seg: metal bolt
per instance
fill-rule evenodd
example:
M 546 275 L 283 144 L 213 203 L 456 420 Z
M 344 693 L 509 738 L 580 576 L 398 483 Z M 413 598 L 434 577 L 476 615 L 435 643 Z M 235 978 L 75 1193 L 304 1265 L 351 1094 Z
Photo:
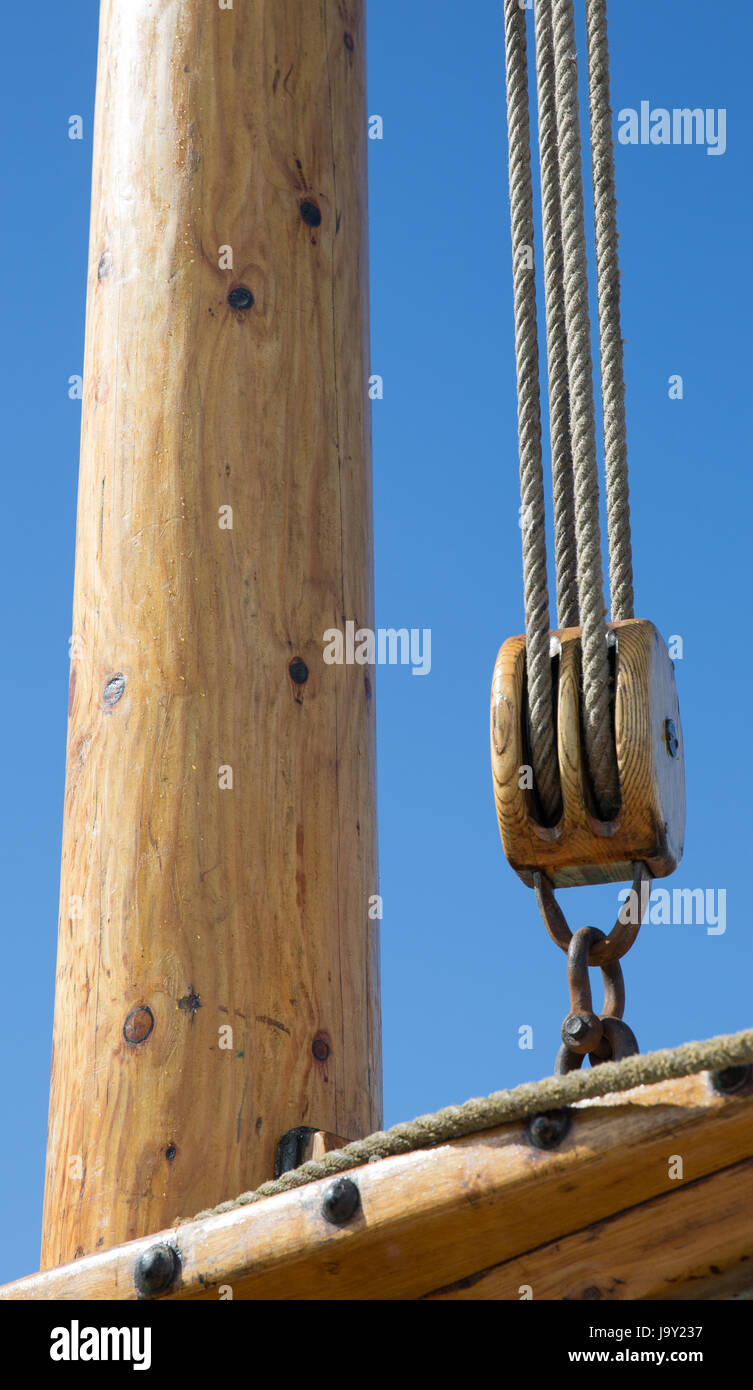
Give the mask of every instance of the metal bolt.
M 360 1205 L 360 1193 L 356 1184 L 352 1179 L 345 1177 L 339 1177 L 332 1182 L 326 1191 L 322 1203 L 322 1213 L 326 1220 L 332 1224 L 339 1225 L 344 1225 L 354 1216 Z
M 143 1042 L 149 1037 L 154 1026 L 154 1016 L 149 1006 L 138 1006 L 128 1014 L 123 1026 L 123 1036 L 128 1043 L 134 1046 Z
M 590 1026 L 589 1020 L 579 1015 L 572 1015 L 565 1020 L 562 1031 L 570 1038 L 577 1040 L 583 1037 L 588 1033 Z
M 134 1274 L 134 1282 L 137 1289 L 142 1295 L 153 1296 L 166 1292 L 172 1285 L 180 1270 L 180 1256 L 175 1248 L 164 1242 L 160 1242 L 150 1247 L 142 1253 L 136 1264 Z
M 666 719 L 664 723 L 664 737 L 668 753 L 672 758 L 677 757 L 679 749 L 679 740 L 675 724 L 672 719 Z
M 103 697 L 104 702 L 108 707 L 112 707 L 119 701 L 123 694 L 126 682 L 123 673 L 116 673 L 106 684 L 104 688 Z
M 591 1012 L 569 1014 L 562 1024 L 561 1035 L 563 1042 L 577 1052 L 583 1053 L 590 1052 L 596 1049 L 603 1036 L 603 1029 L 600 1019 Z
M 743 1089 L 751 1080 L 753 1076 L 753 1065 L 731 1066 L 711 1073 L 710 1079 L 713 1089 L 719 1093 L 726 1095 L 733 1094 Z
M 233 309 L 240 311 L 246 310 L 252 307 L 254 303 L 254 298 L 253 294 L 249 288 L 245 286 L 237 286 L 230 291 L 227 297 L 227 301 Z
M 165 1156 L 168 1161 L 173 1161 L 176 1155 L 177 1150 L 175 1144 L 172 1143 L 168 1145 L 165 1151 Z
M 315 203 L 309 200 L 305 200 L 300 205 L 300 210 L 301 216 L 305 223 L 312 227 L 317 227 L 321 224 L 322 218 L 321 211 Z
M 304 661 L 300 658 L 294 658 L 290 663 L 288 668 L 291 678 L 296 684 L 301 685 L 308 681 L 309 671 Z
M 526 1127 L 528 1136 L 532 1144 L 538 1148 L 548 1150 L 556 1148 L 566 1136 L 571 1126 L 571 1115 L 569 1109 L 566 1108 L 543 1113 L 530 1118 Z

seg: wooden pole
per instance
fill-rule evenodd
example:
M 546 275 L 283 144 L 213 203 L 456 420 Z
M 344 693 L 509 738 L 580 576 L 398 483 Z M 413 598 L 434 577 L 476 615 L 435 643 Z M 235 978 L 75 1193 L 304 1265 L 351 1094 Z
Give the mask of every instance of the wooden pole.
M 233 7 L 210 0 L 103 0 L 101 12 L 60 918 L 42 1263 L 44 1268 L 147 1233 L 271 1178 L 278 1139 L 300 1124 L 353 1139 L 381 1122 L 377 929 L 369 899 L 376 893 L 373 670 L 323 662 L 323 633 L 350 620 L 373 628 L 368 371 L 365 42 L 365 0 L 236 0 Z

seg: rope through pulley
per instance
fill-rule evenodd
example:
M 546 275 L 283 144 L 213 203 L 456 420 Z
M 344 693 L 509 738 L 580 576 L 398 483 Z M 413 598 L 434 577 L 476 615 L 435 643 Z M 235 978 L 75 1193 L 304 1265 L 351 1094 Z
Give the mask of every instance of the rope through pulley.
M 642 920 L 651 879 L 672 873 L 682 856 L 685 812 L 684 764 L 673 666 L 658 630 L 649 622 L 635 619 L 630 527 L 619 267 L 606 0 L 585 0 L 591 160 L 611 618 L 607 622 L 600 527 L 600 506 L 574 6 L 573 0 L 535 0 L 534 23 L 543 268 L 558 630 L 550 633 L 545 514 L 527 49 L 527 11 L 518 0 L 504 0 L 506 80 L 525 619 L 525 636 L 507 639 L 498 655 L 492 690 L 491 735 L 495 798 L 502 839 L 509 862 L 536 892 L 547 929 L 567 952 L 571 1009 L 563 1028 L 558 1070 L 577 1068 L 587 1053 L 594 1065 L 637 1049 L 636 1039 L 622 1019 L 624 992 L 619 957 L 630 947 Z M 553 893 L 556 887 L 630 879 L 639 909 L 606 937 L 594 927 L 582 928 L 572 935 Z M 587 968 L 599 965 L 605 977 L 603 1014 L 594 1014 Z
M 539 149 L 558 616 L 559 627 L 581 626 L 583 719 L 587 763 L 601 818 L 612 819 L 620 799 L 611 717 L 610 671 L 599 522 L 599 494 L 578 87 L 573 0 L 536 0 L 535 27 Z M 516 0 L 505 0 L 505 27 L 509 168 L 511 214 L 529 723 L 534 784 L 546 820 L 555 821 L 561 806 L 555 757 L 541 434 L 527 54 L 526 13 Z M 587 0 L 588 56 L 602 394 L 607 482 L 606 488 L 612 612 L 616 620 L 633 617 L 633 602 L 615 195 L 605 0 Z

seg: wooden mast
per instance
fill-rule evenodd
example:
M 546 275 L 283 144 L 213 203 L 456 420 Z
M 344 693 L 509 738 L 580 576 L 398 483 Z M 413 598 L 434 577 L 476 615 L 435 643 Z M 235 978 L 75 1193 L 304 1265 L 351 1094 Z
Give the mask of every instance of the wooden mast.
M 370 920 L 370 899 L 376 892 L 373 671 L 323 662 L 323 633 L 349 620 L 373 628 L 368 357 L 364 0 L 103 1 L 101 11 L 59 939 L 42 1261 L 44 1268 L 156 1230 L 271 1178 L 280 1136 L 300 1124 L 356 1138 L 381 1124 L 377 921 Z

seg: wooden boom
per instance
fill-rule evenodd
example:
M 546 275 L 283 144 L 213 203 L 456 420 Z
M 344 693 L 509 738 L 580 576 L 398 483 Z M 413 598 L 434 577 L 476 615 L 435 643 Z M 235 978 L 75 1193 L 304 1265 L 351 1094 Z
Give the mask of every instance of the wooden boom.
M 554 1150 L 534 1148 L 523 1123 L 516 1122 L 423 1150 L 372 1162 L 346 1174 L 358 1194 L 358 1204 L 337 1223 L 326 1212 L 331 1178 L 161 1232 L 156 1241 L 142 1240 L 0 1288 L 0 1300 L 132 1300 L 141 1297 L 139 1270 L 161 1271 L 151 1256 L 159 1247 L 165 1256 L 166 1275 L 150 1296 L 180 1300 L 351 1300 L 355 1299 L 532 1300 L 709 1299 L 751 1295 L 753 1231 L 753 1134 L 750 1084 L 738 1094 L 718 1095 L 702 1075 L 654 1084 L 573 1106 L 571 1129 Z
M 373 627 L 367 281 L 367 212 L 364 0 L 244 0 L 231 8 L 209 0 L 155 6 L 150 0 L 102 0 L 99 49 L 61 899 L 42 1263 L 46 1267 L 144 1235 L 272 1177 L 278 1140 L 296 1125 L 358 1138 L 381 1123 L 377 926 L 369 904 L 376 892 L 373 671 L 322 662 L 323 633 L 351 619 Z

